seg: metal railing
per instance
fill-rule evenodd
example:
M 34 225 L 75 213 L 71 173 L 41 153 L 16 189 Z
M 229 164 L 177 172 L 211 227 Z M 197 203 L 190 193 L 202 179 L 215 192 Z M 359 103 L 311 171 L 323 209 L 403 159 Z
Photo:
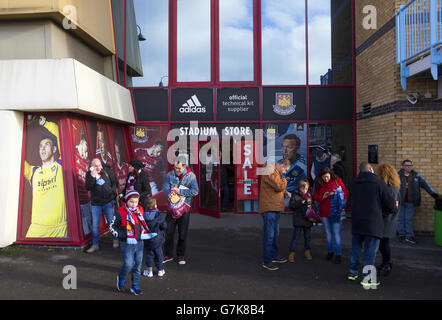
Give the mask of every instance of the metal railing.
M 437 69 L 442 60 L 441 59 L 438 48 L 442 43 L 442 0 L 411 0 L 408 4 L 400 6 L 400 9 L 396 16 L 397 58 L 397 63 L 401 65 L 401 83 L 404 90 L 406 90 L 406 79 L 409 75 L 409 71 L 407 65 L 414 59 L 430 53 L 431 65 L 431 72 L 434 79 L 438 79 Z

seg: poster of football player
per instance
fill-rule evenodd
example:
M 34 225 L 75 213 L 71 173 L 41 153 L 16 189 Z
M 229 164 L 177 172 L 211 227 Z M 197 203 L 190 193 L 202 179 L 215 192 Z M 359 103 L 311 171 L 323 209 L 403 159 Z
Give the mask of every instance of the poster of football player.
M 129 171 L 129 167 L 127 155 L 128 155 L 127 149 L 124 138 L 122 128 L 118 126 L 110 126 L 109 129 L 110 137 L 113 148 L 115 158 L 114 161 L 114 168 L 113 168 L 117 182 L 118 194 L 122 193 L 125 187 L 127 178 Z
M 297 190 L 299 181 L 307 178 L 307 125 L 302 123 L 282 123 L 278 124 L 264 124 L 264 151 L 268 158 L 266 162 L 273 162 L 275 163 L 282 158 L 290 160 L 291 165 L 290 169 L 284 175 L 288 182 L 286 189 L 290 194 L 296 190 Z M 268 155 L 267 150 L 271 151 L 269 143 L 269 139 L 274 139 L 275 144 L 274 155 Z M 288 206 L 288 199 L 286 199 L 286 206 Z
M 23 175 L 25 180 L 22 194 L 21 229 L 21 237 L 26 238 L 68 238 L 68 232 L 62 162 L 59 134 L 58 121 L 57 116 L 33 115 L 28 115 L 26 126 L 25 158 Z
M 90 165 L 89 145 L 85 122 L 79 119 L 72 119 L 72 127 L 74 148 L 74 168 L 79 198 L 84 236 L 92 232 L 92 218 L 90 192 L 85 187 L 85 183 L 86 173 L 89 169 Z
M 106 131 L 106 127 L 105 125 L 101 123 L 97 123 L 96 146 L 96 148 L 95 157 L 101 160 L 103 166 L 107 166 L 113 169 L 113 165 L 114 163 L 110 148 L 110 146 L 108 143 L 106 134 L 105 129 Z
M 168 141 L 167 143 L 168 126 L 162 125 L 157 126 L 136 126 L 131 128 L 132 132 L 131 136 L 133 144 L 134 152 L 136 158 L 145 164 L 144 170 L 148 172 L 152 195 L 156 199 L 159 206 L 166 206 L 166 196 L 163 194 L 162 189 L 163 183 L 168 170 L 167 159 L 167 151 Z

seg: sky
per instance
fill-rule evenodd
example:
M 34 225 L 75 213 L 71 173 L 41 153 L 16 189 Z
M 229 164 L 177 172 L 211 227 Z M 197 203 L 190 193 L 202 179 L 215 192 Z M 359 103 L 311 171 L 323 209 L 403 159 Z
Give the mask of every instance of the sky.
M 306 55 L 305 0 L 262 0 L 262 65 L 264 85 L 306 85 Z M 253 81 L 253 0 L 220 0 L 220 81 Z M 210 0 L 178 0 L 177 73 L 178 81 L 210 81 Z M 143 34 L 148 40 L 140 43 L 144 78 L 133 78 L 134 86 L 157 86 L 162 76 L 168 76 L 168 0 L 134 0 L 137 23 L 141 28 Z M 309 0 L 308 25 L 309 39 L 309 78 L 311 84 L 319 84 L 321 75 L 325 74 L 331 66 L 331 45 L 330 0 Z M 167 84 L 168 77 L 162 83 Z

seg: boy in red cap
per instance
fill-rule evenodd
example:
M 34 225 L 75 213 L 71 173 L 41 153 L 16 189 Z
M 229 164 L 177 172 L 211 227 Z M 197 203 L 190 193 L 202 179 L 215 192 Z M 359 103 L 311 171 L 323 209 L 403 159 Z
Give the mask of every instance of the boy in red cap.
M 127 275 L 132 271 L 132 284 L 130 291 L 135 295 L 140 295 L 142 292 L 138 285 L 140 280 L 144 244 L 143 240 L 151 239 L 157 235 L 156 233 L 151 233 L 143 217 L 143 209 L 139 204 L 138 206 L 140 195 L 136 190 L 131 190 L 126 193 L 125 197 L 126 203 L 121 206 L 115 213 L 114 219 L 110 225 L 110 229 L 113 235 L 120 239 L 120 245 L 123 257 L 123 264 L 117 276 L 117 287 L 118 291 L 123 291 L 125 284 Z

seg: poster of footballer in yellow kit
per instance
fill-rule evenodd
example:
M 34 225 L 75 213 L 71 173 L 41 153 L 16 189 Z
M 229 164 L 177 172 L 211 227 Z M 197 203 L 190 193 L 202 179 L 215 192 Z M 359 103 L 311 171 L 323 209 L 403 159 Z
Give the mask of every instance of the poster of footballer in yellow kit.
M 24 180 L 22 199 L 21 226 L 21 237 L 26 238 L 67 238 L 68 234 L 63 176 L 61 152 L 60 147 L 59 130 L 57 122 L 57 116 L 28 115 L 27 120 L 24 170 L 23 174 Z

